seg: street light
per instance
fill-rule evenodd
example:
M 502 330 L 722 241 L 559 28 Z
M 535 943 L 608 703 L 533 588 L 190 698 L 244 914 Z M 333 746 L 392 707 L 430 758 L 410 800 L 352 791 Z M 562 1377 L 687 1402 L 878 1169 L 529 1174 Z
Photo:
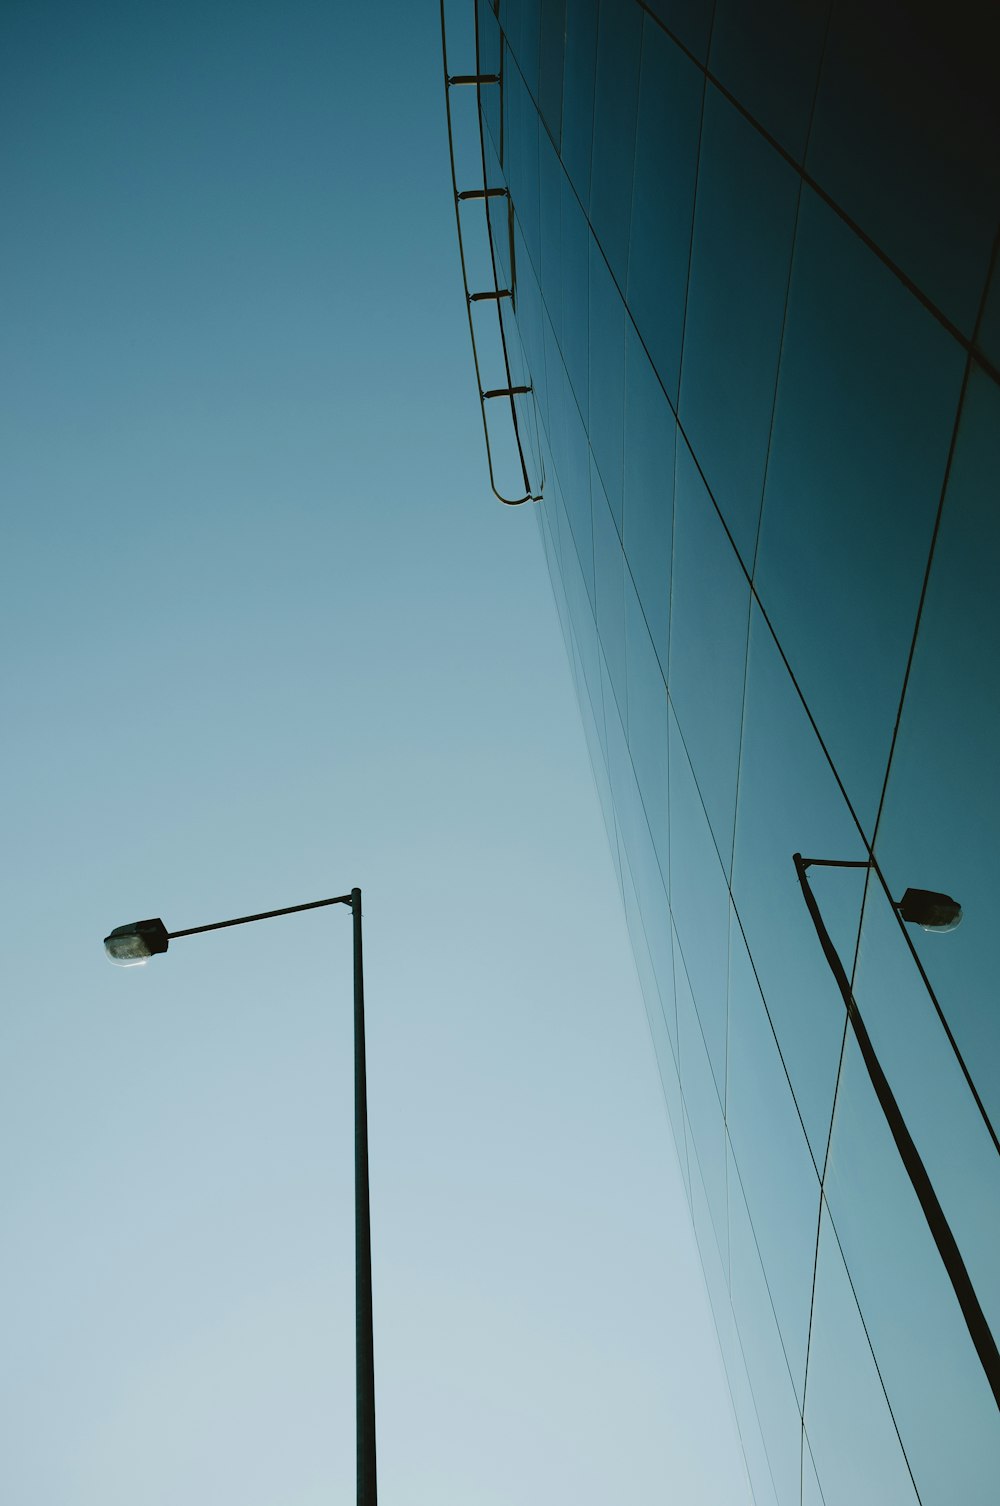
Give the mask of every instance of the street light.
M 377 1490 L 370 1223 L 361 891 L 355 887 L 349 894 L 169 933 L 159 917 L 115 927 L 103 941 L 109 960 L 121 966 L 143 965 L 153 956 L 167 951 L 170 940 L 303 911 L 340 904 L 351 907 L 353 918 L 355 1128 L 356 1346 L 357 1494 L 357 1506 L 377 1506 Z
M 963 917 L 963 908 L 956 900 L 940 892 L 908 887 L 899 901 L 891 901 L 894 909 L 904 922 L 915 924 L 930 932 L 948 932 L 957 928 Z M 802 883 L 804 870 L 812 866 L 867 869 L 872 866 L 870 860 L 838 860 L 803 858 L 796 853 L 792 858 Z
M 793 861 L 806 905 L 828 965 L 844 1001 L 848 1019 L 876 1097 L 943 1264 L 994 1398 L 1000 1406 L 1000 1352 L 946 1215 L 881 1064 L 856 1001 L 848 974 L 831 938 L 805 872 L 811 866 L 843 868 L 871 868 L 870 860 L 853 861 L 806 859 L 796 852 Z M 948 896 L 931 891 L 908 889 L 900 902 L 891 902 L 901 921 L 909 921 L 934 930 L 954 930 L 961 918 L 961 907 Z

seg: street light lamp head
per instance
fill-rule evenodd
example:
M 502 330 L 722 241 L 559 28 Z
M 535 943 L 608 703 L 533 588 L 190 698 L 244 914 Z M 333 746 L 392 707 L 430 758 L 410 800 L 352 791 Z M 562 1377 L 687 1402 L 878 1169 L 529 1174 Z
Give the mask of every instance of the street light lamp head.
M 909 887 L 895 907 L 904 921 L 918 925 L 927 931 L 944 932 L 953 930 L 960 924 L 963 913 L 961 905 L 951 897 L 942 893 Z
M 153 955 L 167 951 L 169 936 L 162 919 L 156 918 L 134 922 L 114 928 L 104 940 L 105 950 L 110 960 L 118 966 L 133 966 L 145 964 Z

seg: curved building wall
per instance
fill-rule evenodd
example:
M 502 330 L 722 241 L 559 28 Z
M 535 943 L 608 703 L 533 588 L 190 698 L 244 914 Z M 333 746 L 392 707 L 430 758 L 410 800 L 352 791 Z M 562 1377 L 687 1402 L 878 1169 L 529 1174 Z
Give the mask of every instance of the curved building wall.
M 479 89 L 489 182 L 509 187 L 515 230 L 508 241 L 505 201 L 489 200 L 499 257 L 516 293 L 509 317 L 538 410 L 536 466 L 546 474 L 540 523 L 757 1506 L 988 1506 L 1000 1489 L 1000 1420 L 993 1334 L 1000 1333 L 1000 1004 L 997 997 L 1000 693 L 1000 273 L 995 273 L 1000 152 L 987 8 L 768 0 L 478 0 L 479 69 L 503 80 Z M 941 935 L 903 926 L 890 901 L 910 886 L 945 891 L 965 906 L 961 928 Z M 810 869 L 816 904 L 863 1018 L 867 1060 L 793 868 L 792 854 L 877 866 Z

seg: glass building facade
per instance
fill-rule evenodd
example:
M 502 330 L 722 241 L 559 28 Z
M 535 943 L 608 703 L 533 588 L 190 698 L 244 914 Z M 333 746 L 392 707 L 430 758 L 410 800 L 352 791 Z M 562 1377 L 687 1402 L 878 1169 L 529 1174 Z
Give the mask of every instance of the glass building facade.
M 996 38 L 989 7 L 781 0 L 477 0 L 473 85 L 487 197 L 478 196 L 500 294 L 491 304 L 507 354 L 509 399 L 559 609 L 754 1497 L 759 1506 L 985 1506 L 1000 1499 L 1000 1166 L 996 1130 L 1000 1117 L 1000 798 L 1000 272 L 996 267 L 1000 169 Z M 894 903 L 910 885 L 947 892 L 965 907 L 961 928 L 943 935 L 904 924 Z M 811 867 L 812 916 L 793 861 L 793 854 L 857 865 Z

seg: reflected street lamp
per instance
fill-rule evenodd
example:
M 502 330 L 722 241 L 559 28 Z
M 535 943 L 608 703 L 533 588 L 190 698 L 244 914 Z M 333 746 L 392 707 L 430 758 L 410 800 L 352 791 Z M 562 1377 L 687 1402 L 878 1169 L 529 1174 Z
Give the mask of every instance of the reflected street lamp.
M 377 1506 L 376 1452 L 370 1223 L 361 894 L 356 887 L 349 894 L 169 933 L 159 917 L 114 928 L 103 942 L 109 959 L 120 966 L 144 965 L 153 956 L 167 951 L 170 940 L 341 903 L 351 908 L 353 917 L 355 1125 L 356 1361 L 357 1481 L 357 1506 Z

